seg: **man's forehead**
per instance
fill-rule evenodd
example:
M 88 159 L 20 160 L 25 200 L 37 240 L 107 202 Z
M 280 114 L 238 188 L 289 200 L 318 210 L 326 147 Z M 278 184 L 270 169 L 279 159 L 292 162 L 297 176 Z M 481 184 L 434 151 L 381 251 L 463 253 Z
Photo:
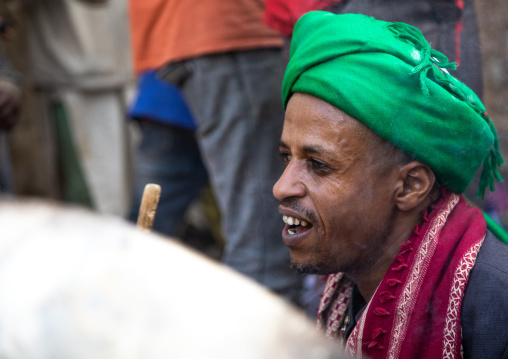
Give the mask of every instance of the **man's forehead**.
M 295 146 L 310 153 L 319 153 L 335 151 L 339 148 L 353 145 L 357 145 L 365 139 L 366 134 L 369 130 L 362 124 L 347 114 L 324 101 L 307 94 L 295 93 L 289 103 L 287 108 L 281 141 L 281 145 L 286 147 Z

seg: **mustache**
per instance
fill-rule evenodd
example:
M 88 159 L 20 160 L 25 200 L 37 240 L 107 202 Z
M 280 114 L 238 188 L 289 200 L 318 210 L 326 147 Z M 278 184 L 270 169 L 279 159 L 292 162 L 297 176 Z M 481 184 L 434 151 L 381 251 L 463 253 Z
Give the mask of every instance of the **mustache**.
M 298 198 L 292 197 L 291 198 L 287 198 L 280 201 L 280 204 L 285 207 L 289 208 L 296 211 L 297 212 L 302 214 L 308 219 L 315 225 L 316 225 L 316 217 L 315 212 L 312 211 L 306 208 L 300 203 Z

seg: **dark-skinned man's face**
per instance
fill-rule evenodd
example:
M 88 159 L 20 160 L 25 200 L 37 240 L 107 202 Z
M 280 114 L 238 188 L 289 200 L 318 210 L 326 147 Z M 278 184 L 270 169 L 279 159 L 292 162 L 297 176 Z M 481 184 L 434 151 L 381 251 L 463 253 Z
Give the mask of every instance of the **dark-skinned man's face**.
M 283 241 L 289 248 L 292 263 L 302 272 L 327 274 L 340 271 L 353 272 L 368 270 L 383 249 L 393 224 L 393 191 L 396 175 L 393 166 L 379 160 L 380 156 L 376 155 L 378 141 L 369 141 L 373 133 L 359 122 L 333 106 L 310 95 L 295 93 L 288 103 L 280 148 L 281 155 L 286 165 L 285 171 L 273 189 L 274 196 L 281 202 L 279 210 L 287 223 L 282 232 Z

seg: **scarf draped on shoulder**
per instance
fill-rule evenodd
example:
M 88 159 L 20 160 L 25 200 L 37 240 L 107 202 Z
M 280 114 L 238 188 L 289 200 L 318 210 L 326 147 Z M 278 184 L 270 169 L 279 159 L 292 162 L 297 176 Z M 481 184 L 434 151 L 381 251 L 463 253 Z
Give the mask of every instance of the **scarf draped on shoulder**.
M 384 358 L 460 358 L 462 341 L 461 328 L 461 305 L 470 272 L 474 265 L 477 253 L 486 235 L 486 224 L 482 214 L 477 208 L 468 205 L 463 197 L 448 191 L 433 205 L 430 214 L 422 213 L 422 224 L 416 227 L 408 241 L 402 244 L 399 252 L 363 313 L 347 341 L 346 351 L 355 357 Z M 318 313 L 318 327 L 325 329 L 327 337 L 337 338 L 351 296 L 353 283 L 341 272 L 328 277 L 327 283 Z M 328 313 L 327 319 L 323 313 Z

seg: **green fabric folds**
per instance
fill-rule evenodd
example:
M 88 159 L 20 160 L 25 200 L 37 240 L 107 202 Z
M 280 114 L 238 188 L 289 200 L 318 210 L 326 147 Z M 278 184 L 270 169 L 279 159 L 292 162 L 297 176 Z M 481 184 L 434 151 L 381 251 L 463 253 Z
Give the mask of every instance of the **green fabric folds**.
M 449 62 L 444 55 L 432 49 L 419 30 L 407 24 L 386 22 L 358 14 L 335 15 L 327 12 L 318 11 L 305 14 L 296 24 L 293 35 L 289 63 L 286 70 L 282 92 L 285 107 L 293 93 L 299 92 L 310 94 L 335 106 L 367 126 L 383 138 L 393 143 L 409 155 L 433 169 L 439 182 L 457 193 L 464 192 L 478 169 L 483 166 L 478 194 L 483 196 L 486 189 L 494 190 L 494 180 L 502 181 L 498 168 L 503 162 L 499 149 L 499 142 L 495 128 L 479 98 L 466 86 L 448 73 L 448 69 L 455 69 L 455 64 Z

